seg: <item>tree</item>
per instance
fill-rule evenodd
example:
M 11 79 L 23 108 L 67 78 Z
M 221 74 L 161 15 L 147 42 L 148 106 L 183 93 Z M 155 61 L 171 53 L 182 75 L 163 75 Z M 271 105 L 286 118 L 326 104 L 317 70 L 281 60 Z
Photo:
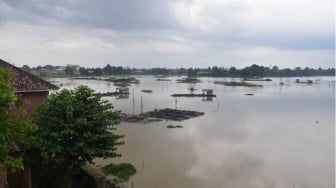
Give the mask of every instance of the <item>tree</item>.
M 103 100 L 101 94 L 96 93 L 91 89 L 86 86 L 80 86 L 72 90 L 64 89 L 57 93 L 52 94 L 41 107 L 37 110 L 36 121 L 38 129 L 34 134 L 36 138 L 35 143 L 35 147 L 39 149 L 43 159 L 46 159 L 45 163 L 49 164 L 53 167 L 60 167 L 64 174 L 72 174 L 79 170 L 84 165 L 88 163 L 93 163 L 93 159 L 98 157 L 103 158 L 111 158 L 119 156 L 116 152 L 117 146 L 123 144 L 119 139 L 123 137 L 114 133 L 115 125 L 119 123 L 119 111 L 113 111 L 113 105 L 107 101 Z
M 103 68 L 103 73 L 106 75 L 111 75 L 113 71 L 111 66 L 112 65 L 108 64 Z
M 23 167 L 22 160 L 22 156 L 13 156 L 9 155 L 13 145 L 20 141 L 24 139 L 25 132 L 29 127 L 29 121 L 25 119 L 25 114 L 21 110 L 22 114 L 16 112 L 19 108 L 19 103 L 18 99 L 15 94 L 13 88 L 10 84 L 10 76 L 7 70 L 0 68 L 0 122 L 1 120 L 0 129 L 0 163 L 4 169 L 14 170 L 22 169 Z
M 96 76 L 100 76 L 104 73 L 103 72 L 101 68 L 96 68 L 93 70 L 93 74 Z
M 256 65 L 257 64 L 254 64 L 249 67 L 247 67 L 241 70 L 241 76 L 244 77 L 255 77 L 255 76 L 259 77 L 263 77 L 265 73 L 265 67 Z
M 80 74 L 84 76 L 89 76 L 90 74 L 88 70 L 82 67 L 80 67 L 79 70 Z
M 74 73 L 74 68 L 71 66 L 66 66 L 65 71 L 64 69 L 65 73 L 65 74 L 69 75 L 73 75 Z
M 237 76 L 239 73 L 239 71 L 234 67 L 230 67 L 229 72 L 230 76 Z
M 30 67 L 27 65 L 23 65 L 22 69 L 26 71 L 30 71 Z
M 10 85 L 10 76 L 9 72 L 5 69 L 0 68 L 0 132 L 0 177 L 3 172 L 8 171 L 13 171 L 12 172 L 23 169 L 23 158 L 20 153 L 21 153 L 21 149 L 20 145 L 25 142 L 25 139 L 27 139 L 26 135 L 28 131 L 32 129 L 32 124 L 27 118 L 24 110 L 22 110 L 20 101 L 17 97 L 14 92 L 14 88 Z M 2 187 L 4 182 L 0 182 L 0 187 Z
M 188 77 L 192 77 L 197 75 L 197 70 L 192 68 L 189 68 L 187 71 L 187 75 Z

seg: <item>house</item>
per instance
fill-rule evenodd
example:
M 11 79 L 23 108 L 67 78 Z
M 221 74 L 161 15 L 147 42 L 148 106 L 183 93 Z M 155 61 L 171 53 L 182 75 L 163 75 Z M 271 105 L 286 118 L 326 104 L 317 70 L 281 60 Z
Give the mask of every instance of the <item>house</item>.
M 40 105 L 41 105 L 48 96 L 50 90 L 55 90 L 59 89 L 58 87 L 32 74 L 27 72 L 22 69 L 15 66 L 1 59 L 0 60 L 0 67 L 8 70 L 11 76 L 11 85 L 15 88 L 15 92 L 19 98 L 23 101 L 25 109 L 29 115 Z

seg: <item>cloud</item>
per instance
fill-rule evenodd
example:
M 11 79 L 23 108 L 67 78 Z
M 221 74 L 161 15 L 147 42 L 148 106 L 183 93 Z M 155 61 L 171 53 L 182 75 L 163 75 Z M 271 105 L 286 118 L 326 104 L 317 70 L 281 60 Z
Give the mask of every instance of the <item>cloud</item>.
M 26 21 L 30 20 L 38 23 L 50 21 L 58 22 L 68 24 L 74 24 L 89 27 L 96 27 L 117 30 L 159 29 L 168 27 L 172 24 L 167 15 L 169 16 L 166 7 L 168 2 L 159 0 L 129 1 L 109 0 L 111 1 L 99 0 L 85 0 L 81 1 L 75 0 L 7 0 L 2 2 L 2 6 L 6 7 L 14 13 L 14 17 L 5 15 L 4 11 L 1 17 L 5 16 L 8 19 L 12 19 L 16 21 Z M 27 16 L 24 19 L 22 15 Z
M 239 0 L 235 1 L 229 0 L 218 1 L 214 0 L 204 1 L 195 1 L 179 1 L 173 8 L 176 18 L 186 28 L 195 33 L 195 36 L 213 43 L 224 43 L 234 47 L 232 44 L 254 45 L 290 49 L 334 49 L 334 30 L 333 26 L 334 18 L 334 11 L 332 7 L 333 1 L 325 0 L 325 3 L 315 3 L 311 0 L 291 1 L 269 1 L 261 0 L 249 1 Z
M 101 60 L 97 65 L 115 61 L 119 64 L 135 67 L 169 66 L 167 67 L 185 66 L 190 67 L 196 64 L 204 67 L 216 65 L 221 66 L 246 66 L 252 63 L 263 64 L 269 64 L 269 59 L 284 66 L 295 66 L 304 65 L 316 67 L 323 66 L 333 66 L 335 45 L 333 0 L 324 0 L 320 2 L 309 0 L 292 1 L 288 0 L 278 1 L 257 0 L 253 1 L 237 0 L 210 0 L 206 1 L 194 0 L 146 0 L 142 1 L 130 0 L 121 1 L 117 0 L 103 1 L 105 0 L 0 0 L 0 35 L 5 36 L 0 45 L 0 51 L 4 58 L 14 59 L 23 64 L 22 59 L 30 60 L 34 62 L 46 62 L 33 55 L 44 52 L 44 57 L 55 63 L 68 62 L 72 53 L 83 57 L 70 58 L 74 61 L 79 61 L 85 65 L 93 65 L 84 59 L 94 58 Z M 67 54 L 62 60 L 62 54 Z M 14 45 L 21 42 L 23 45 Z

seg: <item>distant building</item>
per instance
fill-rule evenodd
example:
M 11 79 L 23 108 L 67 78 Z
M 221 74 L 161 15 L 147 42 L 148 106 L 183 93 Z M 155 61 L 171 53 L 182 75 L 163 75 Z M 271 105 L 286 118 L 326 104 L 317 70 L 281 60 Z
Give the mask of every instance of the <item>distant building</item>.
M 55 90 L 59 89 L 58 87 L 32 74 L 27 72 L 22 69 L 15 66 L 5 61 L 0 59 L 0 67 L 8 70 L 10 74 L 11 78 L 11 85 L 15 88 L 15 92 L 18 97 L 24 102 L 25 109 L 30 115 L 37 107 L 41 105 L 48 96 L 50 90 Z

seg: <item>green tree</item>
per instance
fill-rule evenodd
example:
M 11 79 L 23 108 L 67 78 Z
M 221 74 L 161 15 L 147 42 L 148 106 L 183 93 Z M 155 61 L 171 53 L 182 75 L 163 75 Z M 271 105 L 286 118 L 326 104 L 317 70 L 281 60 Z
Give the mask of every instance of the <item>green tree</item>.
M 64 69 L 65 73 L 65 74 L 69 75 L 73 75 L 74 73 L 74 68 L 70 66 L 66 66 L 65 71 Z
M 10 76 L 9 72 L 5 69 L 0 68 L 0 131 L 0 161 L 1 171 L 6 170 L 17 171 L 15 170 L 23 169 L 23 160 L 21 155 L 12 155 L 13 147 L 14 146 L 18 149 L 19 144 L 24 142 L 26 138 L 26 134 L 29 129 L 32 128 L 30 121 L 26 117 L 25 113 L 20 106 L 20 102 L 14 92 L 14 88 L 10 85 Z
M 101 68 L 96 68 L 93 70 L 93 74 L 96 76 L 100 76 L 104 73 L 103 72 Z
M 15 94 L 14 88 L 10 85 L 10 76 L 9 72 L 5 69 L 0 68 L 0 134 L 0 175 L 2 179 L 7 179 L 5 172 L 15 172 L 19 170 L 23 170 L 24 168 L 22 152 L 25 151 L 29 138 L 30 131 L 33 131 L 33 126 L 31 122 L 28 118 L 22 106 L 22 102 Z M 4 181 L 0 181 L 0 187 L 4 187 L 6 186 Z M 14 182 L 18 182 L 19 177 L 16 177 Z
M 82 67 L 80 67 L 79 70 L 80 74 L 84 76 L 89 76 L 90 74 L 88 70 Z
M 23 65 L 22 69 L 26 71 L 30 71 L 30 67 L 27 65 Z
M 119 111 L 113 111 L 113 105 L 106 100 L 102 100 L 102 96 L 86 86 L 80 86 L 72 90 L 64 89 L 57 93 L 52 94 L 41 107 L 37 110 L 36 121 L 38 129 L 35 133 L 35 147 L 38 148 L 45 163 L 53 167 L 59 167 L 64 175 L 76 173 L 82 166 L 88 163 L 93 163 L 93 159 L 98 157 L 103 158 L 111 158 L 119 156 L 116 151 L 118 145 L 124 144 L 119 139 L 123 137 L 114 133 L 115 127 L 119 122 Z
M 113 70 L 110 64 L 107 64 L 103 69 L 103 73 L 106 75 L 111 75 L 113 71 Z

